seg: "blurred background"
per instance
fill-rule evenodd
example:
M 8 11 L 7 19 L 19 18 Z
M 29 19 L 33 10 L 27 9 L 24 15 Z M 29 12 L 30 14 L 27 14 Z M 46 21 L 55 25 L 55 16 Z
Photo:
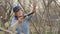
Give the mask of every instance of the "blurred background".
M 21 6 L 21 7 L 25 13 L 30 13 L 28 12 L 35 11 L 36 12 L 34 16 L 32 18 L 30 24 L 30 34 L 60 34 L 60 0 L 0 0 L 0 34 L 10 34 L 4 30 L 10 30 L 7 28 L 9 28 L 11 21 L 11 20 L 13 16 L 12 13 L 13 15 L 13 10 L 12 10 L 14 6 L 18 5 Z

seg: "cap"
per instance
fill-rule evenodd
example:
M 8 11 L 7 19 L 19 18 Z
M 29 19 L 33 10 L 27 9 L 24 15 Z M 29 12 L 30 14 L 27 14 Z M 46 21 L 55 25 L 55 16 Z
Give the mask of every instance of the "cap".
M 13 8 L 13 12 L 19 12 L 17 11 L 21 9 L 21 7 L 20 6 L 16 6 Z

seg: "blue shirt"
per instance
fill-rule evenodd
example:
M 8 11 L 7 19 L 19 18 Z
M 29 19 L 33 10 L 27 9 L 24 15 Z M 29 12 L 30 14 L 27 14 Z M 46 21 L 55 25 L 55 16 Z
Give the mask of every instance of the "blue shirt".
M 29 22 L 31 19 L 32 15 L 28 16 L 28 18 L 25 18 L 22 23 L 23 24 L 20 24 L 17 28 L 18 33 L 20 33 L 20 31 L 24 30 L 25 32 L 27 34 L 26 32 L 30 31 L 29 30 Z M 14 25 L 17 21 L 18 20 L 15 16 L 14 18 L 13 16 L 10 28 L 12 29 Z M 25 15 L 26 15 L 26 14 L 25 13 Z

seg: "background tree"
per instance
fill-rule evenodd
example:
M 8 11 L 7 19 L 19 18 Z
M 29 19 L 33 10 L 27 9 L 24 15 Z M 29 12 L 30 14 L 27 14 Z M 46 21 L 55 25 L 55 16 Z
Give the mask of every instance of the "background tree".
M 21 6 L 21 7 L 25 13 L 29 13 L 31 11 L 35 11 L 35 15 L 32 17 L 30 25 L 30 34 L 60 34 L 60 0 L 0 0 L 0 27 L 6 29 L 8 29 L 10 25 L 11 20 L 13 16 L 13 10 L 12 10 L 14 6 L 18 5 Z M 1 31 L 0 32 L 4 32 L 5 34 L 9 34 L 7 32 Z M 1 29 L 0 28 L 0 30 L 1 30 Z

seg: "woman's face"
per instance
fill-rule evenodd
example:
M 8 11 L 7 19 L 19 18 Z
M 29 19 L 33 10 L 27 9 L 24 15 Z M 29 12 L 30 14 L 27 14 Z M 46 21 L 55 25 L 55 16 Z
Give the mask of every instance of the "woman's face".
M 17 16 L 19 20 L 23 20 L 23 11 L 22 10 L 18 10 L 20 11 L 16 12 L 16 16 Z
M 23 16 L 23 11 L 22 10 L 18 10 L 20 11 L 16 12 L 17 17 Z

